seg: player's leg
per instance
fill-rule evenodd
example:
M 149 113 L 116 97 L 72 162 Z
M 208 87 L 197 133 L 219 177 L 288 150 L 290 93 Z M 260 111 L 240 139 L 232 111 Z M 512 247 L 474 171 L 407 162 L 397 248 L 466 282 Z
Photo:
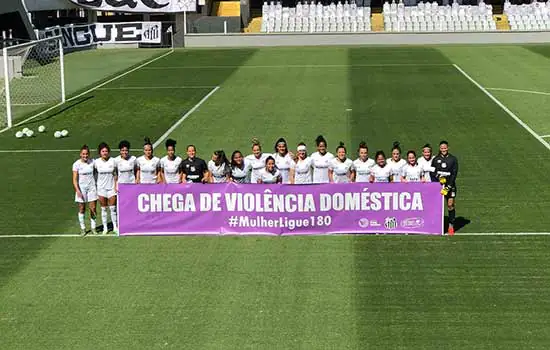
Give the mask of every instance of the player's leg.
M 456 217 L 455 208 L 455 197 L 454 188 L 449 195 L 450 195 L 447 199 L 447 203 L 449 222 L 449 227 L 448 231 L 449 235 L 454 235 L 454 226 Z
M 116 202 L 117 198 L 115 192 L 113 191 L 114 192 L 109 195 L 111 195 L 108 200 L 108 202 L 110 213 L 111 219 L 113 226 L 113 230 L 116 234 L 118 231 L 118 223 Z
M 101 216 L 103 228 L 103 234 L 107 234 L 108 230 L 108 199 L 107 197 L 102 195 L 102 193 L 98 193 L 98 199 L 100 204 L 101 210 Z
M 82 235 L 84 235 L 86 231 L 85 222 L 85 214 L 86 204 L 83 202 L 79 202 L 78 205 L 78 218 L 80 229 L 81 236 Z
M 90 220 L 91 230 L 92 234 L 98 233 L 96 231 L 96 203 L 98 199 L 97 192 L 95 188 L 93 188 L 88 194 L 88 205 L 90 216 Z

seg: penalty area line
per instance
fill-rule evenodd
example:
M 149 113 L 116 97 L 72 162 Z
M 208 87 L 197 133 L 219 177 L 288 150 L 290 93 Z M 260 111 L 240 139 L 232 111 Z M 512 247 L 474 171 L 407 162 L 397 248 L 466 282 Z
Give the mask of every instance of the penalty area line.
M 496 104 L 522 127 L 527 131 L 545 147 L 550 151 L 550 144 L 546 141 L 540 136 L 524 122 L 514 113 L 495 97 L 485 88 L 479 83 L 475 80 L 456 64 L 452 64 L 458 72 L 459 72 L 479 89 Z
M 13 128 L 24 124 L 59 107 L 64 104 L 79 98 L 104 86 L 125 76 L 136 71 L 173 53 L 175 51 L 170 49 L 170 51 L 161 55 L 127 71 L 101 83 L 77 95 L 67 99 L 65 102 L 61 102 L 51 107 L 40 112 L 25 119 L 24 120 L 13 125 Z M 0 134 L 11 129 L 7 127 L 1 130 L 0 129 Z
M 157 148 L 179 125 L 184 121 L 216 92 L 220 87 L 221 86 L 216 86 L 206 95 L 194 106 L 186 113 L 173 125 L 156 141 L 154 142 L 153 147 L 153 148 Z

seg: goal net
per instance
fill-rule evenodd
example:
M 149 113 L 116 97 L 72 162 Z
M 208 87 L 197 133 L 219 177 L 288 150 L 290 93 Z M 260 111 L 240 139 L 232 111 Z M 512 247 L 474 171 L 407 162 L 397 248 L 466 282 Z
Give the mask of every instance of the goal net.
M 14 125 L 30 115 L 50 106 L 65 102 L 64 72 L 63 51 L 60 37 L 53 37 L 16 45 L 3 47 L 0 61 L 2 65 L 0 72 L 0 128 L 10 128 Z

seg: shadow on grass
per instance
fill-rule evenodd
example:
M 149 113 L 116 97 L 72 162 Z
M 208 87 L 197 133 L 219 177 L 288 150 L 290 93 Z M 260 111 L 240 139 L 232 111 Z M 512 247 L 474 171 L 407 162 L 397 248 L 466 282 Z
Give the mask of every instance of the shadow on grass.
M 0 289 L 4 286 L 8 286 L 8 281 L 15 275 L 22 270 L 53 243 L 57 238 L 3 238 L 0 242 Z
M 74 108 L 88 101 L 93 99 L 95 97 L 92 95 L 87 96 L 76 99 L 57 108 L 54 112 L 50 114 L 47 113 L 39 117 L 20 125 L 23 126 L 28 126 L 37 124 L 53 119 Z
M 455 232 L 459 231 L 466 226 L 471 223 L 471 220 L 461 216 L 459 216 L 455 218 L 455 225 L 454 223 Z M 449 225 L 448 216 L 445 216 L 444 221 L 445 232 L 449 231 L 448 230 Z

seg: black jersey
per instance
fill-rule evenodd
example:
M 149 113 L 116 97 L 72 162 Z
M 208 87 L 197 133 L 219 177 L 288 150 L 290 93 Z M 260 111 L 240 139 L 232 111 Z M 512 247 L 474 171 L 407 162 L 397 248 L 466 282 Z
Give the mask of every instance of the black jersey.
M 458 161 L 456 157 L 449 153 L 445 156 L 438 154 L 432 161 L 432 167 L 434 168 L 434 172 L 431 173 L 432 181 L 438 181 L 442 177 L 446 179 L 446 185 L 455 188 L 456 186 L 456 179 L 458 172 Z
M 188 158 L 182 161 L 181 165 L 181 172 L 186 175 L 186 181 L 189 182 L 199 183 L 202 182 L 204 175 L 208 170 L 207 165 L 205 161 L 196 157 L 192 159 Z

